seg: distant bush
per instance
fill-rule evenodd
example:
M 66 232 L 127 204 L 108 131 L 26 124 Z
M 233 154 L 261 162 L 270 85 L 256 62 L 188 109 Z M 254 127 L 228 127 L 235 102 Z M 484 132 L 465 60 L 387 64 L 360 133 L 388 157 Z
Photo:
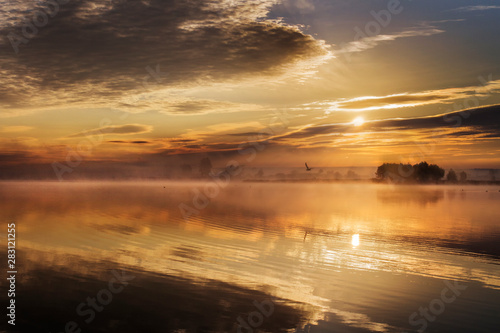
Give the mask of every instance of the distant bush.
M 452 169 L 450 169 L 446 177 L 447 181 L 449 182 L 456 183 L 458 180 L 458 178 L 455 171 Z
M 384 180 L 388 180 L 393 182 L 406 183 L 435 183 L 444 177 L 445 170 L 434 164 L 429 164 L 426 162 L 421 162 L 414 165 L 409 164 L 385 163 L 378 167 L 376 173 L 377 179 Z

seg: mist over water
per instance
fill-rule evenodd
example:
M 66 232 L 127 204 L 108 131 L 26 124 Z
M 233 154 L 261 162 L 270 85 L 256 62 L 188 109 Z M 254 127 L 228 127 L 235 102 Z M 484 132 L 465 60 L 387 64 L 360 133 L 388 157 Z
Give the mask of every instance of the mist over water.
M 425 326 L 425 332 L 495 332 L 500 323 L 500 261 L 499 186 L 396 186 L 377 184 L 259 183 L 233 182 L 209 196 L 210 182 L 148 182 L 2 182 L 0 188 L 1 219 L 16 222 L 18 261 L 17 329 L 22 332 L 64 332 L 67 323 L 73 320 L 83 332 L 294 332 L 416 332 Z M 80 315 L 76 308 L 91 298 L 110 285 L 115 270 L 133 277 L 121 292 L 112 294 L 112 299 L 89 322 L 90 312 Z M 459 283 L 467 289 L 457 292 L 455 300 L 438 309 L 436 303 L 447 284 Z M 421 307 L 433 309 L 428 318 L 418 312 Z M 178 207 L 182 204 L 193 209 L 189 217 Z M 1 283 L 2 300 L 6 294 L 6 284 Z

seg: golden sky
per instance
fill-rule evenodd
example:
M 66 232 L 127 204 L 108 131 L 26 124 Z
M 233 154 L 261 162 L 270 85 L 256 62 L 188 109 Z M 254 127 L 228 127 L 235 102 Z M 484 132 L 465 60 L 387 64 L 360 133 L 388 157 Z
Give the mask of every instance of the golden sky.
M 58 1 L 57 7 L 43 1 L 0 0 L 0 99 L 0 166 L 60 162 L 67 162 L 69 152 L 76 152 L 82 160 L 112 163 L 130 163 L 134 161 L 157 161 L 164 157 L 180 154 L 195 154 L 214 157 L 214 165 L 223 166 L 247 147 L 255 147 L 256 158 L 244 162 L 258 166 L 302 166 L 304 159 L 317 166 L 375 166 L 383 162 L 416 162 L 423 160 L 451 167 L 499 167 L 500 161 L 500 80 L 499 7 L 495 1 L 431 1 L 251 0 L 245 1 L 223 0 L 206 1 L 156 0 L 133 1 L 121 0 Z

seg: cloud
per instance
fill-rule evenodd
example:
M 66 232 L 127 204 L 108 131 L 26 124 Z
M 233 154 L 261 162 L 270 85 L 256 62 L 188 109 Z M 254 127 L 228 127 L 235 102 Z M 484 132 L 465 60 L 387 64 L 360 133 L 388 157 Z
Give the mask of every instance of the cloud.
M 127 95 L 218 82 L 227 82 L 255 78 L 273 78 L 288 74 L 298 76 L 322 63 L 331 56 L 326 44 L 304 33 L 297 27 L 266 18 L 275 0 L 231 1 L 227 0 L 205 1 L 157 0 L 137 1 L 74 0 L 60 6 L 59 11 L 48 19 L 48 24 L 39 28 L 38 33 L 19 45 L 19 54 L 15 53 L 8 38 L 3 39 L 0 49 L 1 68 L 0 105 L 7 113 L 16 113 L 20 110 L 39 110 L 64 106 L 88 106 L 114 107 Z M 31 18 L 32 12 L 16 0 L 17 7 L 2 11 L 0 15 L 4 20 L 0 27 L 0 35 L 5 36 L 15 34 L 21 39 L 25 19 Z M 179 107 L 172 112 L 192 112 L 193 108 Z M 0 1 L 2 5 L 8 1 Z
M 372 109 L 391 108 L 410 106 L 417 104 L 421 105 L 437 103 L 451 98 L 451 96 L 435 94 L 427 94 L 398 94 L 381 97 L 367 97 L 351 99 L 352 100 L 341 101 L 337 104 L 339 108 L 348 110 L 365 111 Z
M 134 124 L 130 124 L 126 125 L 116 125 L 106 126 L 90 130 L 84 131 L 68 136 L 70 138 L 88 136 L 110 134 L 121 135 L 138 134 L 150 132 L 153 130 L 153 126 L 148 125 Z
M 194 142 L 197 140 L 193 139 L 170 139 L 167 141 L 174 143 L 183 143 Z
M 437 128 L 460 129 L 460 132 L 455 132 L 455 136 L 462 131 L 462 135 L 500 133 L 500 105 L 496 105 L 485 107 L 459 111 L 427 117 L 417 118 L 385 120 L 373 123 L 370 128 L 377 129 L 433 129 Z
M 31 130 L 35 128 L 31 126 L 4 126 L 0 128 L 0 132 L 5 133 L 14 133 L 30 131 Z
M 441 103 L 450 103 L 462 99 L 474 97 L 481 98 L 500 92 L 500 80 L 494 80 L 480 86 L 473 86 L 432 90 L 413 93 L 404 93 L 381 96 L 365 96 L 349 99 L 340 99 L 332 101 L 324 101 L 306 104 L 302 108 L 311 109 L 323 109 L 326 114 L 337 111 L 352 112 L 371 111 L 385 109 L 393 109 L 429 105 Z
M 161 113 L 171 115 L 196 115 L 214 113 L 223 113 L 244 112 L 263 111 L 266 109 L 262 106 L 253 104 L 238 103 L 205 99 L 196 99 L 188 97 L 181 97 L 177 95 L 167 95 L 160 93 L 146 93 L 141 95 L 130 96 L 123 99 L 115 106 L 121 110 L 134 113 L 151 110 L 155 110 Z
M 477 5 L 473 6 L 465 6 L 454 9 L 451 11 L 465 12 L 478 11 L 482 11 L 496 9 L 500 9 L 500 6 L 496 6 L 492 5 L 493 6 L 480 5 Z
M 247 121 L 238 123 L 234 122 L 222 123 L 211 125 L 205 127 L 200 129 L 190 129 L 179 138 L 177 139 L 191 139 L 202 140 L 205 142 L 209 142 L 215 140 L 219 140 L 224 137 L 229 137 L 234 136 L 234 132 L 256 132 L 264 128 L 262 124 L 256 121 Z
M 360 38 L 359 40 L 355 40 L 351 42 L 342 44 L 340 45 L 340 49 L 335 50 L 334 53 L 335 55 L 348 53 L 353 53 L 365 51 L 376 47 L 381 43 L 393 41 L 402 38 L 430 36 L 442 33 L 445 31 L 431 26 L 426 26 L 421 28 L 414 28 L 409 30 L 394 34 L 388 34 L 378 35 Z
M 485 107 L 475 109 L 465 110 L 427 117 L 398 119 L 394 119 L 366 122 L 363 126 L 355 127 L 350 124 L 333 124 L 311 125 L 275 138 L 272 140 L 283 142 L 292 142 L 298 140 L 309 140 L 320 137 L 333 136 L 341 137 L 345 134 L 350 133 L 377 133 L 400 132 L 413 133 L 413 135 L 426 135 L 428 130 L 432 131 L 439 130 L 439 135 L 457 137 L 477 136 L 476 140 L 482 138 L 497 138 L 500 134 L 500 105 Z M 390 134 L 395 138 L 398 138 L 394 133 Z M 438 134 L 432 133 L 433 138 Z
M 173 98 L 172 100 L 153 103 L 151 107 L 155 105 L 161 109 L 161 113 L 176 115 L 195 115 L 213 113 L 222 113 L 245 112 L 262 111 L 266 109 L 263 106 L 252 104 L 237 103 L 222 101 L 202 99 L 182 98 Z
M 107 142 L 111 143 L 128 144 L 148 144 L 152 143 L 149 141 L 141 140 L 131 141 L 117 140 L 114 140 L 110 141 Z
M 36 157 L 33 153 L 25 151 L 19 151 L 15 152 L 4 152 L 0 153 L 0 166 L 12 164 L 19 164 L 21 163 L 26 164 L 32 162 L 33 162 L 34 157 Z
M 282 3 L 282 7 L 286 9 L 290 12 L 293 13 L 297 12 L 303 14 L 313 12 L 315 9 L 315 5 L 313 1 L 311 0 L 284 0 Z

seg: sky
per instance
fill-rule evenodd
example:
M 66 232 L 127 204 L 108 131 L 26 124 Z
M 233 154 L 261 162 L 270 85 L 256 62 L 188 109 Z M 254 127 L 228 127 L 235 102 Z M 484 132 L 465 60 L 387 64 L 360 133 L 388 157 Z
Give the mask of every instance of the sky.
M 53 165 L 74 168 L 85 162 L 102 162 L 109 166 L 140 162 L 196 160 L 208 155 L 216 166 L 221 167 L 234 160 L 247 165 L 269 167 L 310 165 L 327 167 L 376 166 L 385 162 L 415 163 L 424 160 L 447 167 L 500 168 L 500 19 L 500 1 L 432 0 L 250 0 L 246 1 L 226 0 L 86 0 L 0 0 L 0 132 L 0 166 L 21 167 L 28 173 L 32 165 Z

